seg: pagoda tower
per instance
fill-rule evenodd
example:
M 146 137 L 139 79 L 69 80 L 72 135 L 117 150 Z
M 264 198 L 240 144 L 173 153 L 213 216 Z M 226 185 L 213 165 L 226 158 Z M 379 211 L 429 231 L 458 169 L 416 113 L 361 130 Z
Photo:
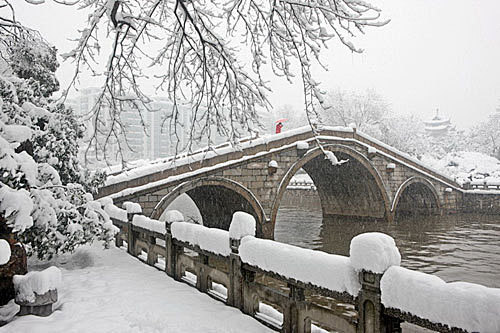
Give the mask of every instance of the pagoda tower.
M 436 109 L 436 115 L 430 121 L 426 121 L 424 122 L 425 126 L 425 130 L 428 135 L 435 137 L 441 137 L 446 135 L 451 126 L 450 119 L 448 118 L 444 118 L 439 115 L 439 109 Z

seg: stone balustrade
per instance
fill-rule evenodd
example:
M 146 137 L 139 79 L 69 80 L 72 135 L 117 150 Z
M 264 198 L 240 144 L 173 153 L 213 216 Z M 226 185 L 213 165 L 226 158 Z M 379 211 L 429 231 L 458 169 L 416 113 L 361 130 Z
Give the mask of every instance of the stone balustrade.
M 121 231 L 116 237 L 116 247 L 126 247 L 128 253 L 161 270 L 176 280 L 185 282 L 195 287 L 200 291 L 228 305 L 239 309 L 244 313 L 253 317 L 274 330 L 284 332 L 378 332 L 401 332 L 401 323 L 405 322 L 441 332 L 466 332 L 466 330 L 440 323 L 436 323 L 396 308 L 386 308 L 382 303 L 381 281 L 384 274 L 363 270 L 359 272 L 359 292 L 355 295 L 345 292 L 339 292 L 296 278 L 284 276 L 244 262 L 239 252 L 240 246 L 240 239 L 231 239 L 227 245 L 230 249 L 230 255 L 223 255 L 203 249 L 196 245 L 176 239 L 172 234 L 171 225 L 166 222 L 166 233 L 162 234 L 132 225 L 133 214 L 129 214 L 129 222 L 112 220 Z

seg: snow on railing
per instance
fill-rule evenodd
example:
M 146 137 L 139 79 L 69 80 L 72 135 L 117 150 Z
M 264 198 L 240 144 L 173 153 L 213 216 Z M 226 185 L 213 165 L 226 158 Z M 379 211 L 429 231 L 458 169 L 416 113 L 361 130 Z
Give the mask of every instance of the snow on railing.
M 471 332 L 500 332 L 500 288 L 489 288 L 476 284 L 461 282 L 447 283 L 436 276 L 394 266 L 384 273 L 381 280 L 381 296 L 382 304 L 387 308 L 393 308 L 428 320 L 435 323 L 439 323 L 464 329 Z
M 120 221 L 127 222 L 128 218 L 127 215 L 127 211 L 119 208 L 112 203 L 109 203 L 104 206 L 104 211 L 112 218 Z
M 256 267 L 265 271 L 272 272 L 291 279 L 305 283 L 310 283 L 314 285 L 341 293 L 346 292 L 353 296 L 357 296 L 361 286 L 357 274 L 351 265 L 348 257 L 337 255 L 328 254 L 324 252 L 306 249 L 270 240 L 260 239 L 249 236 L 243 238 L 239 249 L 240 257 L 243 262 Z
M 154 232 L 162 234 L 166 234 L 166 222 L 162 222 L 157 220 L 151 219 L 145 216 L 141 215 L 133 215 L 132 225 L 135 226 Z
M 174 222 L 171 226 L 172 237 L 177 240 L 188 243 L 194 246 L 198 246 L 200 249 L 227 257 L 231 253 L 229 239 L 229 232 L 221 229 L 214 228 L 210 228 L 200 225 L 191 223 L 179 222 Z

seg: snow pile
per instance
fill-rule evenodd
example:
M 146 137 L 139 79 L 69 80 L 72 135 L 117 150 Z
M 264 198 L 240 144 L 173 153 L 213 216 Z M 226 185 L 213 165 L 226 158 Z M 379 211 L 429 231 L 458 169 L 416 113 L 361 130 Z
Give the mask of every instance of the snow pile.
M 343 164 L 349 161 L 350 160 L 341 160 L 339 161 L 335 154 L 331 151 L 325 151 L 325 159 L 329 160 L 332 165 L 335 166 Z
M 20 306 L 19 305 L 15 303 L 15 299 L 11 299 L 6 305 L 0 307 L 0 322 L 8 322 L 12 320 L 20 310 Z
M 328 254 L 324 252 L 302 248 L 269 240 L 259 239 L 249 236 L 242 238 L 239 250 L 240 256 L 242 261 L 263 270 L 273 272 L 283 276 L 338 292 L 346 292 L 356 297 L 361 287 L 356 271 L 352 266 L 349 258 L 344 256 Z
M 310 149 L 309 148 L 309 143 L 306 141 L 297 141 L 296 145 L 297 149 L 302 150 Z
M 500 332 L 500 288 L 489 288 L 475 284 L 463 282 L 457 282 L 447 283 L 438 277 L 432 275 L 410 270 L 400 267 L 393 266 L 386 271 L 381 280 L 381 299 L 384 306 L 401 310 L 437 323 L 442 323 L 452 327 L 462 328 L 470 332 Z
M 448 175 L 453 178 L 456 178 L 457 182 L 462 184 L 466 182 L 478 180 L 490 182 L 500 182 L 500 161 L 493 157 L 477 152 L 465 152 L 460 152 L 449 153 L 440 159 L 433 158 L 433 157 L 425 154 L 422 158 L 422 162 L 428 164 L 439 171 Z
M 145 216 L 141 215 L 134 215 L 132 222 L 133 225 L 148 230 L 162 234 L 166 234 L 166 229 L 165 222 L 162 222 L 157 220 L 151 219 Z
M 290 183 L 307 183 L 314 184 L 314 183 L 310 176 L 306 173 L 302 174 L 295 174 L 290 181 Z
M 251 215 L 244 212 L 238 211 L 233 214 L 232 221 L 229 228 L 229 237 L 232 239 L 240 239 L 246 236 L 255 236 L 256 224 L 255 218 Z
M 4 265 L 9 262 L 11 254 L 11 251 L 9 243 L 4 239 L 0 239 L 0 265 Z
M 281 328 L 283 323 L 283 313 L 274 308 L 273 306 L 260 302 L 259 305 L 258 310 L 255 315 L 257 319 L 258 318 L 261 319 L 277 327 Z
M 126 210 L 128 214 L 137 214 L 142 213 L 142 208 L 140 205 L 140 204 L 128 201 L 127 201 L 122 204 L 122 208 Z
M 13 228 L 13 232 L 23 232 L 24 230 L 33 226 L 33 219 L 30 215 L 33 209 L 33 201 L 31 200 L 29 192 L 23 189 L 17 190 L 12 189 L 6 185 L 3 185 L 0 189 L 0 212 L 3 212 L 3 216 L 7 219 L 9 225 Z
M 112 203 L 109 204 L 109 203 L 104 206 L 104 210 L 110 217 L 121 221 L 126 222 L 128 221 L 127 215 L 127 211 L 119 208 Z
M 271 160 L 270 162 L 269 160 L 268 167 L 274 168 L 278 168 L 278 164 L 275 160 Z
M 356 236 L 351 240 L 350 247 L 350 258 L 352 267 L 357 271 L 364 270 L 382 274 L 391 266 L 399 266 L 401 262 L 401 256 L 393 238 L 390 236 L 383 233 L 375 232 L 371 232 L 369 233 L 364 233 Z
M 377 153 L 377 149 L 375 147 L 369 146 L 368 148 L 368 152 L 369 154 L 373 154 Z
M 105 197 L 101 198 L 97 200 L 102 206 L 103 207 L 104 207 L 109 204 L 113 204 L 113 199 L 110 197 Z
M 177 210 L 168 210 L 165 214 L 165 221 L 169 224 L 171 224 L 175 222 L 184 222 L 184 217 L 182 213 Z
M 208 228 L 201 225 L 183 222 L 174 222 L 171 226 L 171 230 L 173 238 L 190 244 L 194 246 L 198 245 L 201 249 L 224 256 L 228 256 L 231 252 L 229 245 L 229 232 L 215 228 Z
M 14 275 L 13 281 L 16 292 L 16 300 L 24 302 L 35 302 L 35 294 L 40 295 L 44 294 L 50 290 L 57 289 L 61 283 L 61 272 L 59 268 L 53 266 L 41 271 L 34 271 L 30 272 L 25 275 Z

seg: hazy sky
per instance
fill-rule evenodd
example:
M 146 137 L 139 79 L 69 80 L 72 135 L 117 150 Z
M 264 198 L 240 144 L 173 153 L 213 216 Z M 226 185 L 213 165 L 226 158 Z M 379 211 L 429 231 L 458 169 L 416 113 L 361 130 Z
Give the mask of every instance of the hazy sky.
M 500 105 L 500 19 L 500 0 L 371 0 L 382 9 L 384 18 L 390 18 L 391 22 L 385 27 L 367 29 L 365 35 L 354 39 L 355 45 L 366 50 L 362 55 L 353 54 L 334 40 L 322 58 L 329 66 L 329 72 L 317 73 L 324 89 L 339 88 L 350 90 L 364 90 L 372 87 L 387 100 L 395 113 L 415 113 L 425 119 L 433 116 L 437 107 L 440 113 L 450 117 L 459 127 L 466 127 L 483 120 Z M 81 28 L 86 16 L 74 8 L 51 4 L 36 6 L 26 4 L 21 0 L 15 0 L 18 19 L 27 25 L 38 30 L 62 52 L 69 50 L 72 44 L 66 40 L 75 37 L 76 28 Z M 299 80 L 292 86 L 286 80 L 277 79 L 272 82 L 273 93 L 269 96 L 275 108 L 287 103 L 302 108 L 303 97 Z M 59 79 L 63 84 L 68 81 L 72 69 L 70 64 L 63 63 L 58 73 Z

